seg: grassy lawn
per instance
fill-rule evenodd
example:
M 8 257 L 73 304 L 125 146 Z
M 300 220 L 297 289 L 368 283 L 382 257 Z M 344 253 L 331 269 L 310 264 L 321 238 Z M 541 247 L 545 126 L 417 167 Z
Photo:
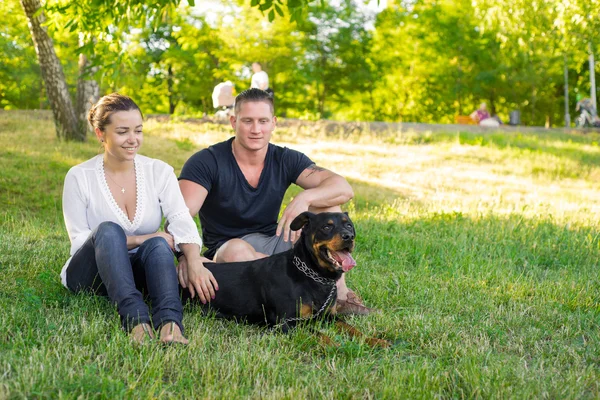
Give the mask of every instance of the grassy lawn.
M 365 343 L 338 334 L 328 324 L 321 327 L 341 345 L 337 348 L 321 346 L 305 326 L 285 335 L 203 316 L 193 307 L 186 308 L 185 323 L 191 346 L 166 348 L 156 345 L 134 349 L 120 328 L 116 311 L 105 298 L 71 294 L 60 285 L 59 272 L 68 257 L 69 245 L 61 213 L 62 183 L 68 168 L 99 153 L 96 141 L 83 144 L 57 142 L 49 112 L 0 112 L 0 399 L 7 398 L 420 398 L 600 398 L 600 280 L 598 270 L 600 255 L 600 137 L 552 134 L 392 133 L 345 138 L 279 127 L 273 141 L 306 152 L 314 161 L 347 177 L 355 189 L 355 198 L 346 206 L 357 226 L 356 266 L 346 280 L 369 304 L 384 311 L 379 315 L 351 318 L 351 323 L 367 333 L 394 340 L 395 346 L 386 350 L 369 348 Z M 230 129 L 222 125 L 148 122 L 142 154 L 166 160 L 178 172 L 187 158 L 199 149 L 230 136 Z M 288 201 L 297 190 L 289 189 Z

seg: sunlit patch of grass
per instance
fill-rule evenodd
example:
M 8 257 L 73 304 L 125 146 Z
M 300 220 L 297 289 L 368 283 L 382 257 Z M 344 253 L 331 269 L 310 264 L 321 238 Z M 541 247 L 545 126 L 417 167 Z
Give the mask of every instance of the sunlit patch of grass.
M 181 150 L 188 151 L 194 150 L 196 147 L 194 143 L 190 140 L 186 138 L 181 140 L 176 140 L 177 147 Z
M 324 348 L 306 325 L 284 335 L 203 315 L 194 305 L 186 305 L 185 322 L 190 344 L 187 348 L 158 346 L 133 347 L 120 329 L 115 308 L 104 298 L 71 294 L 62 287 L 57 276 L 68 255 L 69 243 L 62 221 L 61 198 L 63 177 L 70 167 L 99 153 L 99 145 L 91 136 L 88 143 L 64 143 L 56 140 L 50 113 L 26 112 L 0 112 L 0 333 L 0 398 L 131 398 L 563 398 L 599 398 L 600 375 L 598 371 L 600 303 L 600 235 L 598 228 L 600 189 L 597 136 L 509 132 L 505 134 L 406 132 L 360 135 L 327 131 L 324 126 L 278 127 L 273 142 L 306 152 L 316 163 L 350 178 L 356 197 L 344 206 L 357 226 L 356 267 L 347 276 L 348 284 L 382 314 L 348 319 L 365 333 L 391 339 L 395 345 L 389 350 L 371 349 L 361 340 L 338 333 L 327 321 L 318 326 L 341 346 Z M 227 124 L 146 121 L 143 154 L 165 160 L 178 171 L 192 153 L 233 135 Z M 300 191 L 294 185 L 286 195 L 286 203 Z

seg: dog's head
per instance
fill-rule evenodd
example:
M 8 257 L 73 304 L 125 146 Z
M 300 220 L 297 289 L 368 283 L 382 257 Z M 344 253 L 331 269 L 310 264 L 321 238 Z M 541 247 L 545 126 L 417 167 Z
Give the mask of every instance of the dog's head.
M 310 212 L 304 212 L 296 217 L 290 226 L 293 231 L 303 229 L 301 238 L 299 239 L 306 248 L 311 251 L 320 266 L 328 271 L 336 273 L 347 272 L 357 264 L 351 255 L 354 248 L 355 231 L 354 226 L 347 213 L 324 213 L 314 214 Z

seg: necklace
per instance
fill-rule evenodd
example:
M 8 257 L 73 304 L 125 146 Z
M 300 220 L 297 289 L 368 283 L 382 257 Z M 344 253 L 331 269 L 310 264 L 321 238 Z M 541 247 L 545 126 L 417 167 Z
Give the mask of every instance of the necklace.
M 105 169 L 105 175 L 109 177 L 117 186 L 121 188 L 121 190 L 120 190 L 123 195 L 125 192 L 125 187 L 122 186 L 113 179 L 106 171 Z

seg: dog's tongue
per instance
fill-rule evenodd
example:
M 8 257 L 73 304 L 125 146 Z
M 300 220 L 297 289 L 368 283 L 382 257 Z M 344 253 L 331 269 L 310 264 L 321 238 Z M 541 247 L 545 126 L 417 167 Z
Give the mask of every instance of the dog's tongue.
M 341 263 L 343 271 L 346 272 L 353 268 L 355 265 L 356 267 L 356 262 L 348 251 L 340 251 L 334 252 L 334 255 L 337 261 Z

